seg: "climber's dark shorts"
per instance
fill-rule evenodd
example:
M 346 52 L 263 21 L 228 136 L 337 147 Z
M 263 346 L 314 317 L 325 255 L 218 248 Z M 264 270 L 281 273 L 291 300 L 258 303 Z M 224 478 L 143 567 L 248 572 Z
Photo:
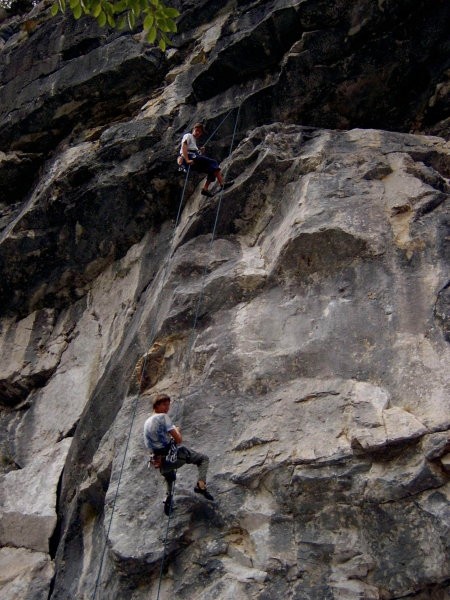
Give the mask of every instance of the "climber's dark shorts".
M 191 169 L 192 170 L 199 173 L 205 173 L 207 176 L 207 182 L 214 182 L 216 178 L 216 174 L 220 169 L 219 163 L 215 160 L 206 156 L 200 155 L 189 154 L 189 158 L 194 160 L 193 164 L 190 165 Z M 188 166 L 183 160 L 185 168 Z

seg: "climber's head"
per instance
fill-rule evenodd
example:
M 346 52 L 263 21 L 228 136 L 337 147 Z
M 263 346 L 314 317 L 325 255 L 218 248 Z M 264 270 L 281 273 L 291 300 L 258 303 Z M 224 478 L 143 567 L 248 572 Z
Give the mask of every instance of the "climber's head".
M 200 138 L 205 132 L 205 130 L 203 124 L 199 122 L 194 125 L 192 131 L 194 138 Z
M 152 400 L 153 410 L 159 413 L 168 412 L 170 405 L 170 397 L 165 393 L 155 395 Z

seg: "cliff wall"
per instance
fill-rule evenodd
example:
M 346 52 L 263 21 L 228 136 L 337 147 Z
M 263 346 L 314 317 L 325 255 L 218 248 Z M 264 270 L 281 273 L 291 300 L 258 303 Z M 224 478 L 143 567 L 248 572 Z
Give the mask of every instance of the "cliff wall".
M 164 53 L 141 42 L 139 33 L 103 31 L 90 19 L 51 18 L 45 1 L 26 15 L 0 22 L 0 152 L 1 450 L 0 591 L 7 600 L 130 599 L 160 598 L 353 600 L 446 599 L 450 591 L 448 484 L 450 473 L 448 207 L 450 165 L 448 135 L 449 9 L 448 2 L 343 0 L 215 1 L 178 1 L 182 14 L 173 48 Z M 151 409 L 148 398 L 138 394 L 136 366 L 145 354 L 149 389 L 173 396 L 172 417 L 181 427 L 186 444 L 210 456 L 209 488 L 216 500 L 211 504 L 194 493 L 195 466 L 178 471 L 174 513 L 169 522 L 162 512 L 163 480 L 147 463 L 141 428 Z M 232 187 L 210 199 L 200 196 L 201 178 L 178 173 L 175 157 L 181 135 L 201 119 L 212 137 L 206 150 L 219 158 Z

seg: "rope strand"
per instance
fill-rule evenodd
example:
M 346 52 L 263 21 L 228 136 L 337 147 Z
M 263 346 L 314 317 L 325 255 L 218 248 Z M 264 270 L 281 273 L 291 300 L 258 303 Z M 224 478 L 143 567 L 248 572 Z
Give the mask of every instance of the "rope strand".
M 206 146 L 210 140 L 214 137 L 215 133 L 217 132 L 228 117 L 232 112 L 235 109 L 233 108 L 228 111 L 228 112 L 219 124 L 215 129 L 212 134 L 208 137 L 204 145 Z
M 173 497 L 175 489 L 176 477 L 172 484 L 171 489 L 171 493 L 172 497 L 170 503 L 169 515 L 168 515 L 166 531 L 164 540 L 163 549 L 163 554 L 161 560 L 161 564 L 160 569 L 158 586 L 157 595 L 157 600 L 159 600 L 160 593 L 162 581 L 163 569 L 166 556 L 166 552 L 167 544 L 169 529 L 170 522 L 173 510 Z M 176 475 L 176 469 L 175 472 Z
M 180 396 L 181 396 L 185 386 L 186 376 L 190 363 L 190 359 L 193 348 L 196 325 L 197 325 L 200 308 L 203 300 L 206 275 L 207 271 L 207 265 L 206 265 L 203 272 L 201 290 L 197 302 L 194 320 L 192 325 L 190 342 L 188 343 L 187 358 L 183 372 L 183 377 Z M 166 532 L 166 536 L 164 540 L 164 547 L 160 570 L 157 595 L 156 600 L 159 600 L 162 581 L 164 563 L 166 556 L 166 551 L 170 520 L 172 512 L 172 499 L 171 501 L 171 509 L 169 513 Z M 218 203 L 212 235 L 209 247 L 209 254 L 211 254 L 216 232 L 220 212 L 223 193 L 224 189 L 222 187 Z M 235 122 L 233 134 L 228 158 L 230 158 L 232 153 L 240 112 L 240 106 L 239 106 Z M 173 482 L 172 492 L 175 488 L 175 482 Z M 228 116 L 230 114 L 231 110 L 227 115 Z
M 111 528 L 121 481 L 134 423 L 145 369 L 148 358 L 146 353 L 142 367 L 139 384 L 139 390 L 134 401 L 131 420 L 115 493 L 101 557 L 92 600 L 95 600 L 102 573 L 107 544 Z M 203 273 L 201 290 L 197 302 L 190 340 L 188 344 L 187 358 L 183 372 L 181 392 L 184 390 L 186 374 L 190 363 L 190 356 L 193 348 L 194 336 L 198 320 L 200 308 L 203 301 L 205 282 L 207 268 L 206 266 Z M 167 543 L 172 510 L 172 498 L 167 523 L 166 532 L 164 540 L 157 594 L 157 600 L 159 600 L 164 564 L 166 556 Z M 172 236 L 172 246 L 176 230 L 179 223 L 190 171 L 190 166 L 188 166 Z M 224 188 L 221 188 L 209 250 L 211 252 L 216 233 Z M 150 348 L 156 339 L 157 314 L 153 320 L 152 330 L 150 336 Z M 240 111 L 239 105 L 229 153 L 231 157 Z M 234 109 L 231 109 L 222 120 L 206 141 L 208 143 L 225 121 Z M 168 253 L 161 272 L 161 277 L 165 280 L 170 253 Z M 171 488 L 172 497 L 175 489 L 175 480 Z
M 192 333 L 188 348 L 188 359 L 189 359 L 193 345 L 193 335 L 195 332 L 196 325 L 198 321 L 201 305 L 203 301 L 204 291 L 204 287 L 208 265 L 205 265 L 202 276 L 202 286 L 197 301 L 194 319 L 192 329 Z M 209 254 L 211 253 L 216 234 L 219 217 L 221 208 L 224 189 L 222 189 L 219 196 L 219 200 L 216 212 L 209 248 Z M 228 158 L 230 158 L 232 153 L 238 121 L 240 113 L 240 106 L 239 106 L 235 122 L 229 154 Z M 184 370 L 185 373 L 187 371 L 187 367 Z M 224 182 L 227 180 L 224 176 Z
M 112 505 L 111 513 L 106 534 L 95 585 L 92 600 L 95 600 L 103 568 L 104 559 L 106 551 L 107 542 L 111 528 L 117 499 L 125 463 L 134 423 L 137 410 L 137 407 L 148 357 L 146 353 L 144 358 L 139 381 L 139 389 L 133 404 L 132 414 L 130 426 L 120 470 L 115 494 Z M 184 200 L 190 169 L 188 168 L 186 175 L 178 209 L 176 220 L 173 231 L 171 245 L 173 242 L 175 234 L 179 221 Z M 153 321 L 150 337 L 150 347 L 152 346 L 156 337 L 156 329 L 158 320 L 156 315 Z M 170 253 L 168 253 L 165 261 L 161 270 L 163 280 L 165 280 L 167 267 L 169 261 Z

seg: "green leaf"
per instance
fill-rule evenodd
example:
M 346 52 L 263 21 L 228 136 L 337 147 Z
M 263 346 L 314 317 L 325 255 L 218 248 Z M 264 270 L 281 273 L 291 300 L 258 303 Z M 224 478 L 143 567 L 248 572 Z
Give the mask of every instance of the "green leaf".
M 168 32 L 172 31 L 171 22 L 165 19 L 158 19 L 157 22 L 157 28 L 161 30 L 160 31 L 164 32 Z
M 155 42 L 157 34 L 157 31 L 155 26 L 153 26 L 149 31 L 147 35 L 147 39 L 149 43 L 153 44 Z
M 165 21 L 166 22 L 169 29 L 169 32 L 176 33 L 177 31 L 177 26 L 175 22 L 173 20 L 169 19 Z
M 157 44 L 164 52 L 171 44 L 171 40 L 166 34 L 177 33 L 177 26 L 175 20 L 181 15 L 177 9 L 166 5 L 167 0 L 52 0 L 51 13 L 53 17 L 60 12 L 65 12 L 67 4 L 75 19 L 79 19 L 83 13 L 91 15 L 96 19 L 100 27 L 108 26 L 117 29 L 122 29 L 128 25 L 131 30 L 135 30 L 137 22 L 142 27 L 147 40 L 152 44 Z M 10 0 L 0 0 L 0 2 Z
M 104 27 L 106 24 L 106 15 L 102 10 L 97 18 L 97 21 L 100 26 L 100 27 Z
M 117 22 L 117 28 L 121 30 L 126 28 L 128 24 L 128 22 L 126 16 L 122 15 L 123 16 L 120 16 Z
M 154 19 L 155 21 L 153 14 L 147 14 L 147 15 L 144 20 L 143 25 L 145 30 L 149 30 L 153 27 L 154 23 Z
M 171 7 L 166 7 L 164 11 L 165 15 L 170 18 L 176 18 L 180 16 L 180 12 L 176 9 Z
M 166 50 L 166 44 L 165 40 L 161 38 L 158 44 L 160 48 L 163 52 Z
M 126 4 L 125 0 L 120 0 L 117 2 L 115 2 L 114 7 L 114 11 L 115 13 L 119 13 L 125 11 L 127 8 L 127 2 Z
M 161 38 L 165 40 L 166 44 L 166 45 L 170 45 L 171 43 L 170 39 L 169 38 L 165 33 L 161 32 L 160 34 Z
M 165 32 L 169 32 L 170 30 L 171 29 L 167 26 L 166 22 L 162 22 L 162 21 L 158 23 L 158 28 L 159 26 L 160 31 Z

